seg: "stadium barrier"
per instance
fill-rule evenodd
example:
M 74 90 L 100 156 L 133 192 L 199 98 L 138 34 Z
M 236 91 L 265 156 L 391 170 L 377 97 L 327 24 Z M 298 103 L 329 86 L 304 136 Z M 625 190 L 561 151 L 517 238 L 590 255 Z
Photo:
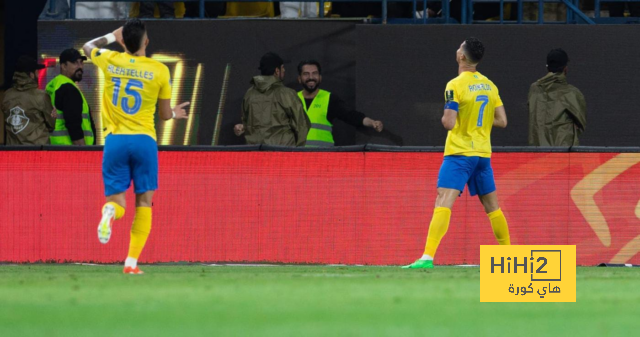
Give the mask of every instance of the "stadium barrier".
M 398 265 L 410 262 L 421 255 L 435 199 L 436 179 L 442 159 L 442 147 L 428 148 L 364 145 L 320 151 L 253 146 L 241 147 L 160 147 L 159 191 L 155 194 L 153 231 L 141 259 L 141 263 L 187 262 Z M 506 148 L 496 148 L 492 160 L 500 201 L 509 223 L 513 244 L 568 244 L 577 246 L 578 265 L 594 265 L 600 263 L 640 263 L 640 185 L 640 148 Z M 95 237 L 100 208 L 104 202 L 101 174 L 101 147 L 0 147 L 0 180 L 4 197 L 0 206 L 0 261 L 13 263 L 62 262 L 120 263 L 126 255 L 134 209 L 134 198 L 129 190 L 127 214 L 115 224 L 111 243 L 102 246 Z M 442 264 L 478 264 L 480 244 L 496 244 L 488 221 L 479 202 L 465 191 L 455 205 L 450 228 L 438 252 L 438 262 Z

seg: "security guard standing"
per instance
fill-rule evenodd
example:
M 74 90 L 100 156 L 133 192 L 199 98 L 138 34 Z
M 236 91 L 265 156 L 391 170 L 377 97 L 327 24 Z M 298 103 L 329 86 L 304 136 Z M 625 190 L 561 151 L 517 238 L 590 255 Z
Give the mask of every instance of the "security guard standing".
M 298 82 L 302 85 L 303 89 L 298 95 L 311 122 L 311 127 L 307 136 L 306 147 L 329 147 L 334 146 L 334 141 L 332 133 L 333 129 L 332 121 L 337 118 L 342 120 L 356 127 L 363 126 L 372 128 L 378 132 L 383 131 L 383 123 L 365 116 L 363 113 L 349 109 L 345 106 L 344 102 L 329 92 L 319 88 L 322 81 L 321 67 L 318 61 L 312 60 L 301 62 L 298 66 Z
M 82 80 L 83 72 L 83 63 L 87 58 L 74 49 L 67 49 L 62 52 L 59 59 L 61 73 L 48 83 L 46 87 L 46 92 L 50 95 L 52 103 L 57 110 L 58 114 L 55 125 L 55 129 L 50 135 L 51 145 L 95 145 L 95 127 L 91 117 L 90 110 L 86 100 L 76 84 Z

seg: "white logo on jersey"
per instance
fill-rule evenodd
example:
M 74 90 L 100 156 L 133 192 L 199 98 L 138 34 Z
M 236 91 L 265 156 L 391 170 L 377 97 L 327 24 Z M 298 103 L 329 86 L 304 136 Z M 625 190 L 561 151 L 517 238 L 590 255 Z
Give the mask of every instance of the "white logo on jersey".
M 11 127 L 11 131 L 15 134 L 17 134 L 24 130 L 29 123 L 30 119 L 26 116 L 23 109 L 18 106 L 10 110 L 10 114 L 6 121 Z

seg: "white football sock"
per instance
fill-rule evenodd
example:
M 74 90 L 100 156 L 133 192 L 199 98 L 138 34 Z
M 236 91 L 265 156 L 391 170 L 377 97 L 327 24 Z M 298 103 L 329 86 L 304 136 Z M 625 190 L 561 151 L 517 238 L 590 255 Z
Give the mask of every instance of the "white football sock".
M 137 266 L 137 259 L 131 257 L 127 257 L 125 261 L 125 267 L 130 267 L 135 269 Z
M 429 255 L 425 254 L 419 259 L 422 260 L 434 260 L 432 259 L 434 258 Z

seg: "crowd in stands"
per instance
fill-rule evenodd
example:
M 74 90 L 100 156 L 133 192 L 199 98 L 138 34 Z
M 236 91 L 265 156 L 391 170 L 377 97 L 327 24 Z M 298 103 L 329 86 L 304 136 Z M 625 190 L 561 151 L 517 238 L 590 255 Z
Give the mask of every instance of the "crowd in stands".
M 106 2 L 76 2 L 76 19 L 123 19 L 131 17 L 148 18 L 199 18 L 199 3 L 195 2 Z M 315 18 L 320 16 L 319 3 L 291 2 L 205 2 L 205 18 L 245 17 Z M 348 18 L 353 17 L 382 17 L 382 7 L 380 2 L 337 3 L 325 2 L 323 10 L 326 17 Z M 608 12 L 603 12 L 603 16 L 616 17 L 624 17 L 626 7 L 630 17 L 640 17 L 640 3 L 636 2 L 603 3 L 603 8 L 608 7 Z M 49 0 L 40 17 L 42 19 L 65 19 L 69 17 L 69 0 L 64 0 Z M 473 14 L 473 20 L 498 20 L 500 13 L 500 3 L 475 3 Z M 544 22 L 565 21 L 567 12 L 564 4 L 547 2 L 544 6 Z M 388 6 L 388 18 L 414 18 L 413 4 L 409 2 L 396 3 L 390 2 Z M 526 22 L 538 20 L 538 3 L 524 3 L 523 18 Z M 427 17 L 434 18 L 442 16 L 442 3 L 437 1 L 427 3 Z M 461 22 L 461 0 L 450 0 L 450 17 Z M 503 7 L 505 20 L 517 20 L 517 5 L 508 3 Z M 424 12 L 422 1 L 418 1 L 415 17 L 421 18 Z M 593 2 L 581 0 L 580 9 L 593 9 Z M 56 2 L 54 7 L 49 6 L 50 1 Z

